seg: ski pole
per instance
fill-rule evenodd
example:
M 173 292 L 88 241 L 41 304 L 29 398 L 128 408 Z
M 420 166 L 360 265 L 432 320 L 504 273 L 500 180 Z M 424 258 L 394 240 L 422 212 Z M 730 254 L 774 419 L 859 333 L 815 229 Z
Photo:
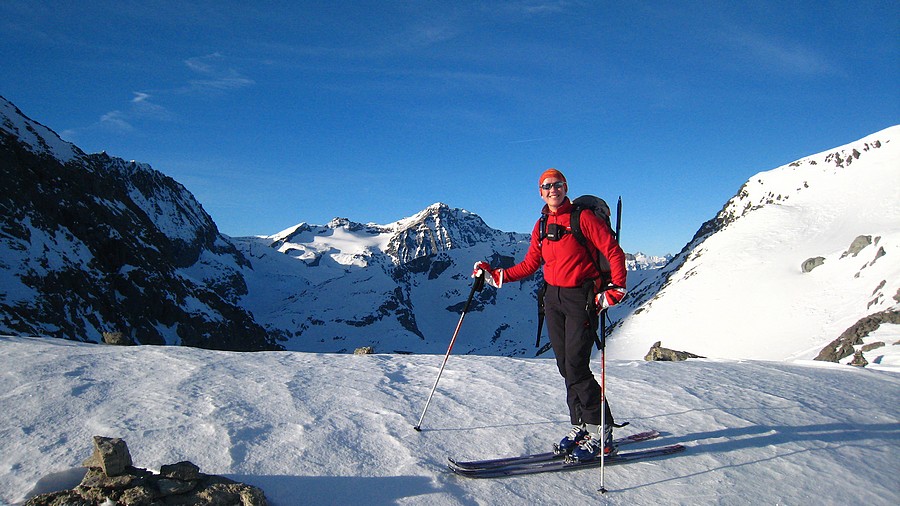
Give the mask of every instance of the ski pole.
M 604 341 L 601 350 L 601 429 L 603 432 L 603 440 L 601 452 L 600 481 L 600 490 L 601 494 L 605 494 L 607 492 L 604 481 L 605 477 L 605 453 L 607 441 L 606 440 L 606 411 L 605 378 L 605 334 L 603 337 Z
M 605 387 L 605 349 L 606 327 L 605 312 L 602 313 L 601 340 L 602 344 L 601 349 L 601 425 L 604 432 L 604 439 L 603 448 L 601 452 L 600 481 L 600 491 L 604 495 L 607 491 L 605 487 L 605 450 L 606 443 L 605 439 L 606 429 L 606 403 L 607 403 Z M 617 211 L 615 235 L 617 243 L 620 241 L 622 205 L 622 199 L 620 195 L 617 204 Z
M 421 432 L 421 426 L 439 381 L 450 355 L 464 318 L 476 291 L 480 291 L 483 288 L 485 280 L 485 274 L 483 270 L 480 275 L 476 278 L 464 307 L 458 323 L 452 337 L 438 374 L 417 425 L 413 426 L 415 430 Z

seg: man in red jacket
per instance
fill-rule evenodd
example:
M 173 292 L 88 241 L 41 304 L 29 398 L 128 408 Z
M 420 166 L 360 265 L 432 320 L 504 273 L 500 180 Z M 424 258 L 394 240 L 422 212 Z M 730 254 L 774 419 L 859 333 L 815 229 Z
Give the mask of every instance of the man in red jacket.
M 600 220 L 591 212 L 580 212 L 580 228 L 587 241 L 587 248 L 573 236 L 570 221 L 574 207 L 568 198 L 566 177 L 559 171 L 551 168 L 542 173 L 539 180 L 540 196 L 546 202 L 541 214 L 546 215 L 546 229 L 541 231 L 541 218 L 534 226 L 529 249 L 523 261 L 507 269 L 495 269 L 483 261 L 475 264 L 473 277 L 485 271 L 487 283 L 499 289 L 504 282 L 518 281 L 535 273 L 542 266 L 547 287 L 544 297 L 544 308 L 549 337 L 555 354 L 559 371 L 565 380 L 572 430 L 559 442 L 559 448 L 580 460 L 592 460 L 602 451 L 609 454 L 615 451 L 612 445 L 612 416 L 607 405 L 605 416 L 606 427 L 601 426 L 603 404 L 601 400 L 601 389 L 590 368 L 595 332 L 588 306 L 599 312 L 620 301 L 625 295 L 626 277 L 625 256 L 608 225 Z M 592 258 L 598 251 L 609 261 L 610 271 L 606 276 L 598 271 L 597 264 Z

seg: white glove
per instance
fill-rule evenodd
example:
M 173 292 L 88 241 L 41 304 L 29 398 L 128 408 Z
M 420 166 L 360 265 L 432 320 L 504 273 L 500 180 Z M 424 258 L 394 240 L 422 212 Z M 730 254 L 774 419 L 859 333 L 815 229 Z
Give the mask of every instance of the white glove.
M 476 278 L 484 272 L 485 274 L 485 281 L 491 286 L 495 288 L 499 288 L 502 286 L 504 278 L 504 271 L 502 268 L 494 269 L 491 268 L 490 264 L 484 261 L 479 261 L 475 263 L 473 270 L 472 277 Z
M 596 307 L 598 312 L 608 308 L 620 302 L 625 296 L 627 292 L 624 287 L 613 286 L 597 294 L 595 301 Z

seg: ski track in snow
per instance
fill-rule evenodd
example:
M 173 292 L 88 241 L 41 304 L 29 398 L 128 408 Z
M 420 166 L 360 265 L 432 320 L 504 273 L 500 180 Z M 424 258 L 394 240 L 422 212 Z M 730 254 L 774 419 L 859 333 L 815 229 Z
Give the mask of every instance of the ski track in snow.
M 545 451 L 568 430 L 562 383 L 553 360 L 451 355 L 419 434 L 414 429 L 443 358 L 435 355 L 334 355 L 291 352 L 231 353 L 176 347 L 116 347 L 31 338 L 0 338 L 3 386 L 0 407 L 6 415 L 0 427 L 0 503 L 20 504 L 29 493 L 71 488 L 80 480 L 79 465 L 90 455 L 92 435 L 125 438 L 137 466 L 151 469 L 188 459 L 206 473 L 221 474 L 262 488 L 272 504 L 416 504 L 461 505 L 580 504 L 599 501 L 598 469 L 489 480 L 470 480 L 447 472 L 446 457 L 481 458 Z M 689 446 L 684 454 L 607 468 L 605 504 L 897 504 L 900 482 L 900 377 L 896 373 L 814 363 L 708 360 L 673 363 L 614 360 L 607 359 L 607 382 L 612 407 L 620 421 L 631 421 L 617 436 L 655 428 L 664 433 L 660 439 L 635 445 L 637 449 L 680 442 Z

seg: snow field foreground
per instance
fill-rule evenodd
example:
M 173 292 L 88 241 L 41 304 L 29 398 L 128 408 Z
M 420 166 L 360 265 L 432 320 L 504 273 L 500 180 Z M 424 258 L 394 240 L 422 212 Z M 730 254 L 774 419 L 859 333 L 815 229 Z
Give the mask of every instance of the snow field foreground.
M 46 339 L 1 337 L 0 342 L 0 411 L 0 503 L 17 504 L 31 493 L 72 487 L 80 479 L 79 466 L 90 455 L 92 435 L 125 438 L 137 466 L 151 469 L 188 459 L 204 472 L 224 475 L 262 488 L 272 504 L 433 504 L 438 505 L 605 504 L 898 504 L 900 496 L 900 375 L 831 364 L 696 360 L 674 364 L 607 359 L 607 383 L 613 410 L 620 421 L 632 421 L 618 436 L 656 428 L 664 437 L 634 448 L 682 442 L 689 447 L 683 454 L 606 469 L 607 494 L 600 498 L 598 469 L 491 480 L 470 480 L 446 471 L 447 456 L 465 459 L 544 451 L 568 430 L 562 383 L 553 360 L 452 355 L 419 434 L 414 429 L 443 358 L 435 355 L 331 355 L 290 352 L 230 353 L 179 347 L 115 347 Z

